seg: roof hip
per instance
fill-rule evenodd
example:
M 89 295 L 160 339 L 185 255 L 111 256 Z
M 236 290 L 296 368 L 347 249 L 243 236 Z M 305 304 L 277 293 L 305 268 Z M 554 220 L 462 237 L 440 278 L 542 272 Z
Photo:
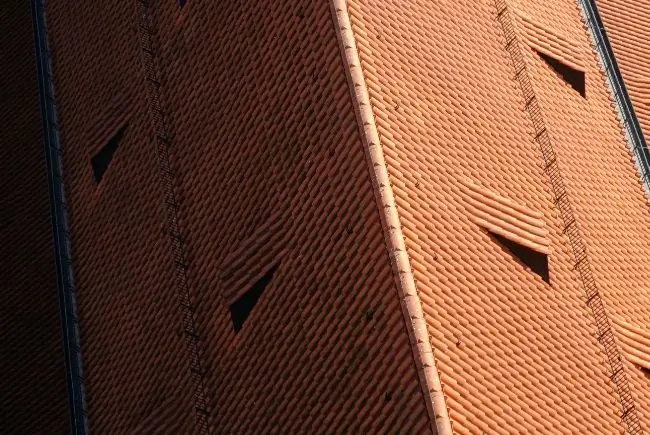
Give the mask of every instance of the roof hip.
M 345 0 L 331 0 L 330 7 L 333 17 L 357 119 L 360 129 L 375 195 L 378 204 L 384 235 L 400 298 L 403 313 L 407 326 L 412 349 L 434 434 L 449 435 L 453 433 L 447 407 L 430 340 L 420 298 L 417 291 L 405 244 L 394 196 L 391 186 L 376 124 L 373 117 L 372 108 L 357 49 Z

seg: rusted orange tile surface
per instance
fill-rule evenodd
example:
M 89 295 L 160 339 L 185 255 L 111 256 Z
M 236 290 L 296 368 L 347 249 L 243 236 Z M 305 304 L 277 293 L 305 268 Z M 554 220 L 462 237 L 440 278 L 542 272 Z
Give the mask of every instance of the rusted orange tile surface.
M 379 132 L 389 168 L 413 269 L 425 310 L 454 429 L 459 433 L 516 433 L 527 431 L 550 433 L 618 433 L 624 431 L 618 412 L 619 404 L 590 310 L 586 306 L 579 276 L 572 268 L 574 260 L 542 168 L 541 152 L 533 142 L 533 127 L 526 113 L 494 2 L 453 2 L 350 0 L 348 5 Z M 650 256 L 650 214 L 594 55 L 575 2 L 557 0 L 552 2 L 508 1 L 536 95 L 544 111 L 548 127 L 606 307 L 611 312 L 642 325 L 648 325 L 647 270 L 639 265 Z M 462 179 L 468 179 L 542 214 L 550 232 L 550 286 L 525 267 L 477 225 L 463 203 Z M 568 85 L 535 51 L 551 55 L 586 74 L 586 97 Z M 647 415 L 646 376 L 630 363 L 627 367 L 641 417 Z
M 624 80 L 636 113 L 646 137 L 650 131 L 650 47 L 648 43 L 650 39 L 650 4 L 648 0 L 627 1 L 615 0 L 597 0 L 597 5 Z

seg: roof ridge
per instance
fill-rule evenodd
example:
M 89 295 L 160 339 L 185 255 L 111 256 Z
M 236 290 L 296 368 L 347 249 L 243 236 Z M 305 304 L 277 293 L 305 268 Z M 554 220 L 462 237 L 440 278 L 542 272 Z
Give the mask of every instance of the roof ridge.
M 416 363 L 419 377 L 431 423 L 433 432 L 440 435 L 449 435 L 453 433 L 447 407 L 428 332 L 421 301 L 417 291 L 413 274 L 407 252 L 388 172 L 372 110 L 370 99 L 352 29 L 346 0 L 331 0 L 330 7 L 349 85 L 358 123 L 360 128 L 373 188 L 378 205 L 385 239 L 394 273 L 413 353 Z

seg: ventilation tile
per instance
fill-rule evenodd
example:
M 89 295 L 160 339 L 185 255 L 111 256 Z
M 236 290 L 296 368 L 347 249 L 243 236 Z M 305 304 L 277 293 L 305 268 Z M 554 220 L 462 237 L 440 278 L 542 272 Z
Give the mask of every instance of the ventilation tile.
M 612 322 L 618 339 L 618 343 L 625 354 L 627 359 L 633 363 L 647 370 L 650 370 L 650 332 L 648 330 L 624 321 L 619 318 L 613 317 Z
M 286 252 L 281 218 L 279 214 L 275 214 L 253 232 L 250 236 L 243 240 L 240 244 L 225 260 L 221 275 L 221 284 L 222 294 L 229 307 L 247 293 L 255 283 L 262 279 L 272 269 L 277 265 Z
M 470 219 L 476 224 L 484 228 L 489 232 L 542 254 L 548 255 L 550 251 L 549 233 L 546 228 L 542 213 L 537 212 L 510 199 L 499 195 L 479 184 L 466 180 L 463 184 L 463 191 L 470 215 Z
M 584 73 L 586 69 L 584 65 L 584 56 L 582 50 L 573 42 L 559 32 L 541 24 L 523 11 L 515 9 L 516 14 L 522 30 L 523 36 L 530 47 L 539 53 L 554 59 L 564 64 L 573 69 Z

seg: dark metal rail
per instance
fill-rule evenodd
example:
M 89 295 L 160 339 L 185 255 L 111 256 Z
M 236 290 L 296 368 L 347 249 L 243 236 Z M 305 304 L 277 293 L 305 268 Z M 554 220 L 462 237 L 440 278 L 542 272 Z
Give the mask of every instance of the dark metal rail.
M 72 269 L 67 210 L 62 173 L 61 150 L 54 90 L 53 86 L 51 57 L 48 44 L 44 4 L 44 0 L 31 0 L 31 7 L 36 54 L 40 104 L 44 137 L 44 148 L 47 167 L 51 214 L 57 273 L 57 281 L 67 382 L 68 402 L 70 418 L 70 433 L 76 435 L 88 434 L 84 384 L 75 289 Z
M 650 152 L 647 148 L 647 144 L 619 69 L 614 53 L 607 36 L 605 28 L 597 8 L 596 0 L 578 0 L 586 22 L 592 36 L 611 90 L 622 123 L 625 128 L 629 145 L 635 157 L 640 175 L 642 179 L 646 192 L 650 197 Z
M 540 149 L 544 163 L 544 168 L 554 195 L 554 201 L 564 225 L 563 231 L 570 243 L 574 258 L 574 268 L 579 274 L 586 297 L 586 303 L 590 308 L 597 327 L 598 339 L 603 349 L 610 366 L 611 374 L 610 378 L 615 385 L 620 405 L 621 419 L 629 434 L 638 435 L 643 433 L 625 370 L 623 361 L 590 265 L 587 248 L 584 242 L 571 205 L 571 201 L 558 164 L 558 159 L 551 141 L 544 116 L 538 101 L 505 0 L 495 0 L 498 19 L 502 27 L 506 42 L 506 48 L 513 62 L 515 77 L 519 84 L 524 98 L 526 110 L 532 122 L 535 135 L 534 140 Z

